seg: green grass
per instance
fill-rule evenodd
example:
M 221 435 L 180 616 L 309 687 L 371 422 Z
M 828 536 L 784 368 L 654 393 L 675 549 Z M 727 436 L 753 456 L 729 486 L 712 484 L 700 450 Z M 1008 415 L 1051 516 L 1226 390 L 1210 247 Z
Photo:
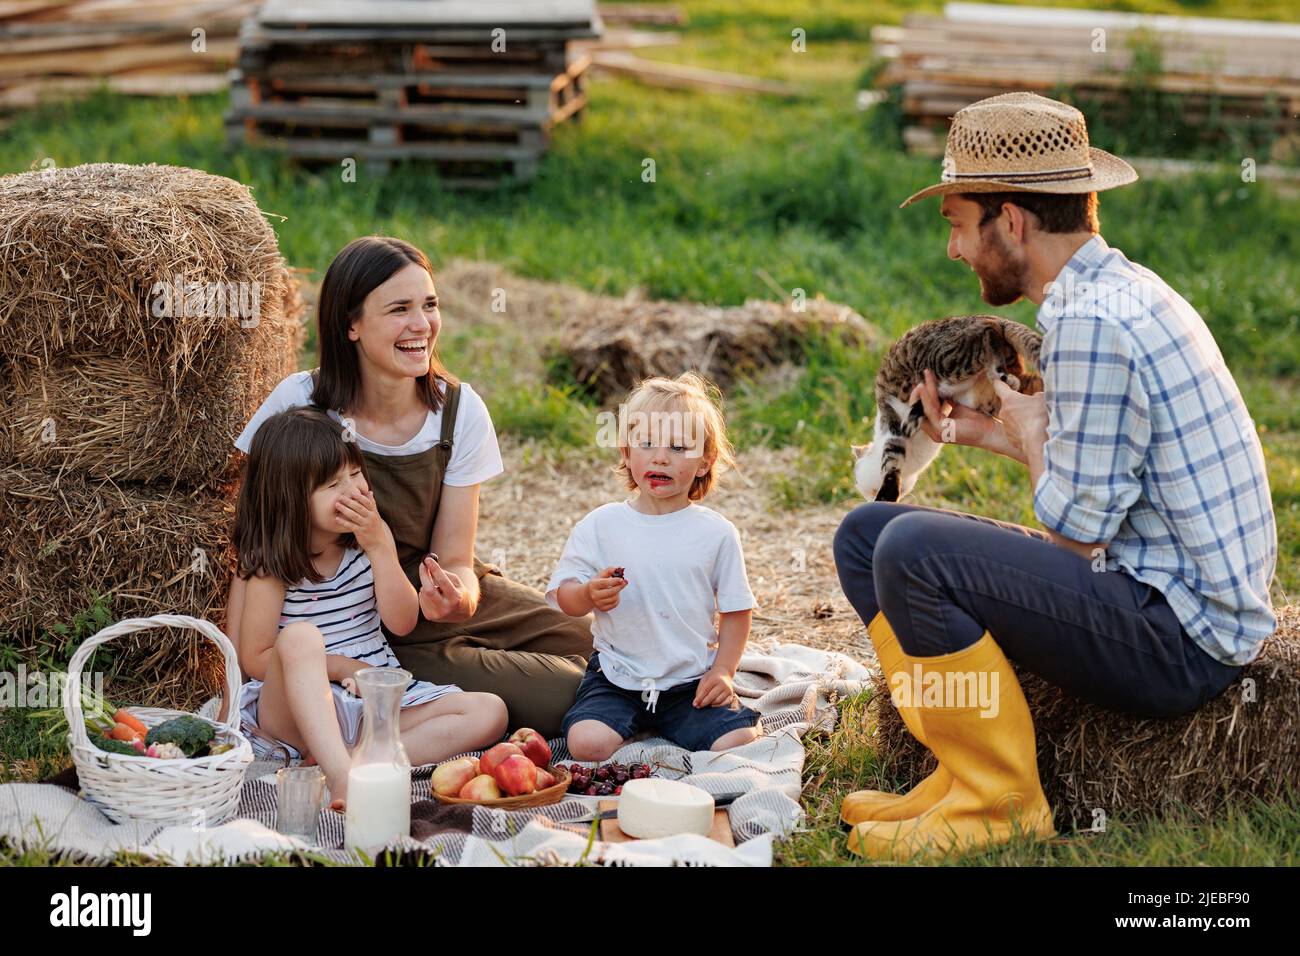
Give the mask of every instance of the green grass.
M 593 291 L 731 304 L 775 295 L 766 280 L 851 305 L 890 336 L 940 315 L 989 311 L 966 267 L 945 260 L 945 232 L 934 202 L 899 211 L 897 202 L 937 177 L 938 163 L 900 153 L 897 117 L 888 105 L 864 114 L 852 106 L 859 81 L 874 68 L 868 38 L 874 22 L 898 22 L 909 10 L 938 10 L 938 2 L 707 0 L 686 3 L 692 19 L 680 45 L 643 51 L 644 56 L 746 72 L 795 84 L 806 94 L 794 100 L 667 91 L 605 77 L 592 83 L 586 118 L 561 128 L 535 182 L 486 194 L 449 194 L 424 167 L 400 167 L 388 178 L 343 183 L 337 169 L 301 170 L 268 152 L 225 150 L 221 131 L 225 96 L 145 100 L 99 94 L 81 102 L 53 103 L 17 118 L 0 142 L 0 173 L 27 170 L 49 156 L 60 166 L 99 161 L 189 165 L 246 182 L 272 221 L 289 263 L 321 272 L 337 250 L 355 236 L 377 232 L 407 237 L 441 265 L 455 257 L 492 259 L 525 276 L 571 283 Z M 1225 172 L 1170 181 L 1146 181 L 1102 196 L 1102 227 L 1109 242 L 1160 274 L 1201 312 L 1223 351 L 1262 434 L 1282 546 L 1273 598 L 1300 593 L 1300 202 L 1235 176 L 1244 145 L 1228 142 L 1218 149 Z M 848 445 L 869 435 L 877 354 L 810 340 L 802 370 L 786 388 L 744 381 L 726 395 L 729 421 L 739 448 L 795 446 L 801 467 L 773 487 L 775 507 L 854 502 Z M 558 459 L 590 446 L 595 410 L 559 367 L 521 380 L 520 367 L 545 369 L 540 344 L 517 336 L 506 348 L 493 328 L 457 325 L 450 315 L 439 345 L 450 367 L 485 395 L 500 433 L 534 441 L 529 454 Z M 977 855 L 973 863 L 1296 862 L 1296 808 L 1254 807 L 1211 822 L 1176 819 Z M 778 862 L 788 865 L 848 862 L 834 812 L 840 796 L 873 776 L 872 748 L 855 727 L 861 702 L 849 702 L 845 724 L 828 741 L 811 743 L 807 779 L 808 830 L 780 847 Z M 1024 469 L 970 448 L 947 448 L 917 490 L 921 502 L 1035 525 Z M 18 712 L 0 712 L 0 779 L 38 779 L 67 763 Z M 1150 12 L 1300 19 L 1290 0 L 1132 0 L 1109 7 Z M 1093 123 L 1094 143 L 1111 149 L 1168 144 L 1176 126 L 1159 115 L 1137 132 Z M 66 663 L 67 636 L 53 635 L 39 658 L 45 669 Z M 790 51 L 794 28 L 806 30 L 807 53 Z M 1024 303 L 1003 312 L 1032 324 L 1033 308 Z M 640 179 L 644 159 L 655 160 L 655 182 Z M 0 862 L 40 862 L 38 857 L 0 854 Z M 0 645 L 0 667 L 13 667 Z M 310 341 L 302 365 L 314 362 Z
M 1182 813 L 1136 823 L 1108 819 L 1104 832 L 1065 832 L 1049 842 L 1018 838 L 1008 844 L 943 860 L 944 864 L 970 866 L 1294 866 L 1300 863 L 1300 805 L 1256 801 L 1230 807 L 1221 814 L 1208 819 Z M 776 847 L 776 865 L 809 866 L 868 865 L 845 850 L 846 831 L 839 822 L 839 806 L 844 796 L 857 789 L 898 790 L 898 782 L 883 774 L 876 762 L 867 712 L 870 691 L 841 704 L 841 723 L 830 736 L 805 737 L 804 802 L 808 817 L 802 829 Z

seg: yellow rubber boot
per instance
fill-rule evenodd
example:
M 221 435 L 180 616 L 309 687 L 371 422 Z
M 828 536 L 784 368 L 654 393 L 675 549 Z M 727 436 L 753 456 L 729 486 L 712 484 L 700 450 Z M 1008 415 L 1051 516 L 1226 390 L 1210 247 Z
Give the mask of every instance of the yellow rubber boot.
M 928 746 L 954 779 L 949 791 L 929 809 L 915 817 L 901 821 L 860 823 L 849 833 L 849 850 L 872 859 L 908 860 L 919 854 L 929 856 L 1007 842 L 1018 832 L 1047 838 L 1055 835 L 1051 809 L 1043 793 L 1037 770 L 1034 728 L 1024 695 L 1013 669 L 988 631 L 974 645 L 952 654 L 925 658 L 903 657 L 909 666 L 921 665 L 922 687 L 934 695 L 921 698 L 920 717 Z
M 840 815 L 843 822 L 851 826 L 868 821 L 898 821 L 915 816 L 933 805 L 947 793 L 952 783 L 952 775 L 941 765 L 911 791 L 904 794 L 896 794 L 875 790 L 862 790 L 849 794 L 842 802 Z M 893 686 L 892 675 L 904 669 L 904 654 L 890 625 L 882 612 L 878 612 L 867 627 L 868 634 L 874 647 L 888 688 Z M 914 706 L 902 705 L 897 709 L 909 732 L 925 746 L 926 742 L 917 710 Z

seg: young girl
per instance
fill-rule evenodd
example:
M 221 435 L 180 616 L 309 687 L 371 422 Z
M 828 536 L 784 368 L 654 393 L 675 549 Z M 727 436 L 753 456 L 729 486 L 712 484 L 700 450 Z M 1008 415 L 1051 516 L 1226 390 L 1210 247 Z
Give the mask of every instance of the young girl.
M 621 409 L 620 463 L 615 469 L 637 496 L 596 508 L 575 525 L 546 591 L 547 602 L 573 616 L 594 612 L 594 654 L 561 728 L 574 759 L 603 762 L 636 732 L 649 729 L 691 751 L 723 750 L 750 742 L 759 736 L 759 713 L 739 704 L 732 682 L 749 634 L 754 599 L 748 584 L 739 535 L 732 522 L 698 502 L 707 495 L 721 466 L 735 464 L 722 413 L 708 393 L 708 382 L 689 371 L 675 379 L 653 378 L 638 385 Z
M 239 658 L 248 679 L 241 694 L 243 716 L 301 755 L 309 753 L 323 769 L 335 808 L 343 806 L 350 760 L 348 747 L 356 743 L 363 710 L 353 675 L 364 668 L 400 666 L 381 630 L 381 622 L 394 635 L 408 634 L 432 604 L 434 561 L 427 557 L 419 570 L 423 586 L 418 593 L 403 573 L 389 526 L 378 515 L 357 444 L 345 439 L 343 427 L 318 408 L 298 407 L 273 415 L 262 424 L 253 438 L 238 505 L 235 532 L 240 577 L 248 580 L 241 616 Z M 461 692 L 459 687 L 412 680 L 402 698 L 400 737 L 413 765 L 419 766 L 491 744 L 502 737 L 507 719 L 505 704 L 497 695 Z

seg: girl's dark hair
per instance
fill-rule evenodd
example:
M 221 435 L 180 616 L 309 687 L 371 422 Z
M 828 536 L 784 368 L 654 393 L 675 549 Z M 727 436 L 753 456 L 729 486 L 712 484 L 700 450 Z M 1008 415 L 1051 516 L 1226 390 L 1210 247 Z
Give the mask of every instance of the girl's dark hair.
M 318 407 L 344 412 L 352 409 L 360 392 L 361 375 L 356 343 L 348 338 L 349 326 L 360 318 L 365 298 L 376 288 L 411 263 L 417 264 L 433 276 L 432 264 L 424 253 L 409 243 L 393 237 L 365 236 L 348 243 L 333 259 L 323 278 L 318 301 L 318 335 L 320 366 L 310 401 Z M 430 350 L 430 372 L 419 377 L 419 393 L 430 410 L 439 411 L 445 398 L 434 382 L 435 377 L 455 385 L 458 381 L 443 365 L 434 342 Z
M 366 472 L 362 453 L 355 442 L 345 440 L 343 427 L 322 410 L 298 406 L 266 418 L 253 437 L 238 499 L 234 535 L 240 577 L 246 579 L 254 575 L 273 575 L 291 588 L 306 579 L 316 584 L 324 580 L 312 564 L 310 497 L 315 490 L 333 479 L 341 468 L 351 465 Z M 346 532 L 337 539 L 345 548 L 356 546 L 355 535 Z

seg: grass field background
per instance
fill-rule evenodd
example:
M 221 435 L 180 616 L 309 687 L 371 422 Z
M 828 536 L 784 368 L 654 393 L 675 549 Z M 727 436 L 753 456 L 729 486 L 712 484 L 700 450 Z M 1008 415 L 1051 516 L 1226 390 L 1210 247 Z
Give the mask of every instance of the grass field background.
M 989 311 L 968 268 L 945 257 L 946 230 L 933 202 L 899 211 L 900 200 L 938 177 L 938 162 L 901 153 L 898 121 L 888 104 L 867 113 L 854 108 L 855 91 L 872 69 L 870 26 L 937 4 L 841 0 L 804 4 L 759 0 L 684 2 L 691 17 L 681 45 L 645 50 L 642 55 L 786 80 L 805 92 L 796 99 L 667 91 L 603 77 L 592 82 L 586 118 L 561 128 L 535 182 L 489 194 L 449 194 L 422 168 L 399 168 L 385 179 L 344 183 L 335 168 L 317 172 L 294 168 L 272 153 L 225 150 L 222 129 L 225 95 L 151 100 L 100 94 L 80 102 L 53 103 L 19 118 L 0 139 L 0 173 L 24 171 L 50 157 L 59 166 L 100 161 L 189 165 L 246 182 L 271 218 L 289 262 L 320 274 L 336 250 L 357 235 L 379 232 L 410 239 L 440 264 L 462 257 L 496 260 L 520 275 L 571 283 L 593 291 L 730 304 L 776 295 L 765 279 L 851 305 L 891 336 L 938 315 Z M 1237 171 L 1244 156 L 1266 157 L 1269 143 L 1226 142 L 1192 149 L 1170 142 L 1168 153 L 1219 161 L 1223 172 L 1139 183 L 1101 196 L 1102 231 L 1110 243 L 1159 273 L 1200 311 L 1219 343 L 1261 433 L 1282 547 L 1273 597 L 1279 604 L 1300 589 L 1300 204 L 1263 183 L 1243 184 Z M 854 500 L 846 445 L 868 437 L 877 354 L 810 341 L 800 376 L 779 390 L 744 382 L 727 395 L 728 418 L 739 446 L 796 446 L 802 466 L 772 487 L 773 508 Z M 1172 820 L 1088 835 L 1047 848 L 1013 847 L 971 857 L 966 863 L 1293 863 L 1300 859 L 1300 810 L 1262 805 L 1216 821 Z M 484 331 L 447 324 L 440 345 L 448 364 L 486 397 L 499 433 L 535 440 L 556 458 L 586 450 L 594 411 L 574 384 L 558 378 L 519 384 L 512 355 L 493 348 Z M 807 798 L 810 829 L 780 849 L 784 864 L 848 862 L 833 813 L 839 794 L 876 778 L 875 764 L 853 717 L 852 702 L 840 733 L 810 749 Z M 1034 525 L 1026 473 L 1010 462 L 969 449 L 951 448 L 916 490 L 919 501 Z M 1286 0 L 1133 0 L 1097 6 L 1164 13 L 1300 19 L 1300 9 Z M 28 779 L 60 762 L 20 713 L 0 713 L 1 775 Z M 1094 144 L 1123 151 L 1160 138 L 1143 131 L 1094 129 Z M 1003 312 L 1032 325 L 1033 305 L 1022 303 Z M 806 29 L 807 53 L 791 52 L 791 30 Z M 640 179 L 645 158 L 656 160 L 656 182 Z M 315 364 L 310 341 L 301 365 Z

